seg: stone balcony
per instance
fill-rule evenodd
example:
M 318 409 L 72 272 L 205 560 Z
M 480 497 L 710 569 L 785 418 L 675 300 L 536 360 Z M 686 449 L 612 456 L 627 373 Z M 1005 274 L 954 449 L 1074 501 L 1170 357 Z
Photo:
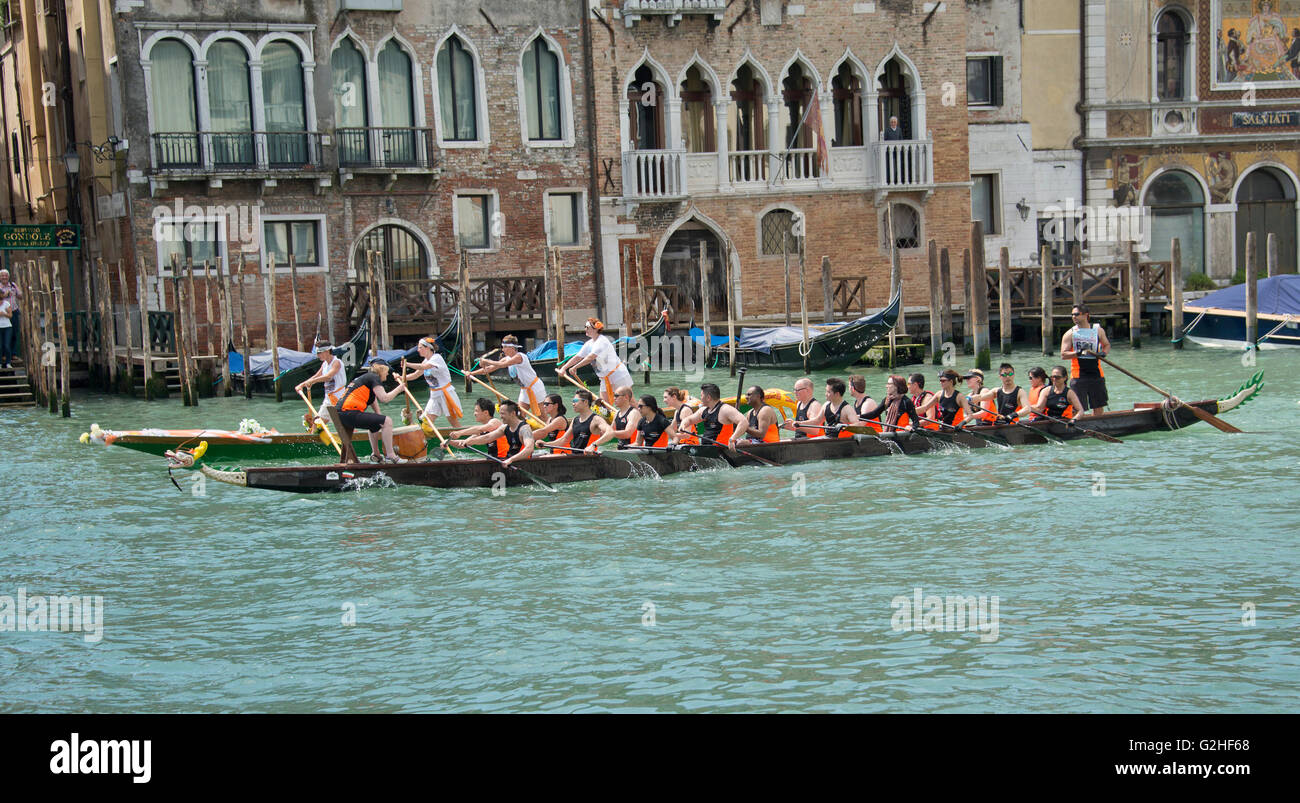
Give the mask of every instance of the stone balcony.
M 643 17 L 663 17 L 668 26 L 674 26 L 686 15 L 707 15 L 715 22 L 721 22 L 727 6 L 727 0 L 624 0 L 622 8 L 622 16 L 627 27 L 632 27 Z

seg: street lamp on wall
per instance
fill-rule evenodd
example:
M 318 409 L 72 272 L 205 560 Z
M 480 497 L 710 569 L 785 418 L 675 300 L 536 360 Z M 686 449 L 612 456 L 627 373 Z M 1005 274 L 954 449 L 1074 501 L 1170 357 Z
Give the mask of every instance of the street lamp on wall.
M 1016 205 L 1016 207 L 1023 222 L 1027 220 L 1030 209 L 1026 202 L 1026 199 L 1022 197 Z

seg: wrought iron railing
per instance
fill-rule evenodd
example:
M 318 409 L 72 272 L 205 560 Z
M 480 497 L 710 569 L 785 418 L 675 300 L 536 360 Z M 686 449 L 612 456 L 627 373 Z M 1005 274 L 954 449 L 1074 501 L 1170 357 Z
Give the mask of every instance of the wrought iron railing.
M 339 167 L 367 169 L 402 168 L 427 169 L 435 167 L 437 151 L 434 144 L 432 128 L 393 127 L 369 127 L 365 128 L 342 128 L 335 131 Z

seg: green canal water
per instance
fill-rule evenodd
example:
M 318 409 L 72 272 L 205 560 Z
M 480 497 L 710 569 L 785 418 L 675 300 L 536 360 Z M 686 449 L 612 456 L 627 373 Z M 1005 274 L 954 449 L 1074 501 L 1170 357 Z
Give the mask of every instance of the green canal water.
M 562 486 L 556 495 L 527 486 L 495 498 L 489 491 L 374 488 L 348 495 L 299 497 L 208 482 L 201 497 L 183 475 L 178 493 L 159 458 L 76 441 L 93 421 L 106 428 L 233 426 L 247 416 L 289 432 L 300 426 L 298 404 L 214 398 L 189 411 L 176 400 L 148 403 L 83 393 L 74 395 L 71 421 L 38 410 L 0 411 L 0 595 L 102 595 L 102 639 L 76 632 L 0 632 L 0 710 L 47 712 L 739 711 L 1076 712 L 1300 711 L 1300 612 L 1297 601 L 1300 525 L 1300 350 L 1259 356 L 1267 385 L 1259 397 L 1227 417 L 1251 434 L 1228 436 L 1204 424 L 1109 445 L 1100 441 L 737 470 Z M 1186 399 L 1227 395 L 1254 372 L 1228 351 L 1160 346 L 1114 352 L 1117 362 Z M 923 629 L 900 620 L 919 587 L 922 596 L 961 596 L 997 598 L 997 630 Z M 1113 404 L 1154 400 L 1154 394 L 1112 371 L 1109 384 Z M 794 375 L 750 373 L 748 381 L 790 389 Z M 1043 358 L 1022 350 L 1012 357 L 1020 377 Z M 708 373 L 730 394 L 735 383 L 721 370 Z M 866 369 L 872 390 L 882 387 L 885 371 Z M 655 394 L 681 376 L 654 375 Z

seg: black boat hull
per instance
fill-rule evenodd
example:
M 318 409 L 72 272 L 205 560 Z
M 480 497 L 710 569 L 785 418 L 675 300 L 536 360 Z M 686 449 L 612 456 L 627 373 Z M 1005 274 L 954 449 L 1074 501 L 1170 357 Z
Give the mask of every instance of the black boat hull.
M 802 344 L 797 343 L 773 347 L 769 352 L 737 348 L 735 358 L 736 365 L 782 370 L 816 371 L 843 368 L 858 362 L 868 350 L 889 333 L 897 323 L 902 298 L 897 294 L 888 307 L 875 315 L 845 324 L 831 331 L 810 338 L 807 359 L 801 353 Z M 714 362 L 721 367 L 731 367 L 730 349 L 726 345 L 713 348 Z

